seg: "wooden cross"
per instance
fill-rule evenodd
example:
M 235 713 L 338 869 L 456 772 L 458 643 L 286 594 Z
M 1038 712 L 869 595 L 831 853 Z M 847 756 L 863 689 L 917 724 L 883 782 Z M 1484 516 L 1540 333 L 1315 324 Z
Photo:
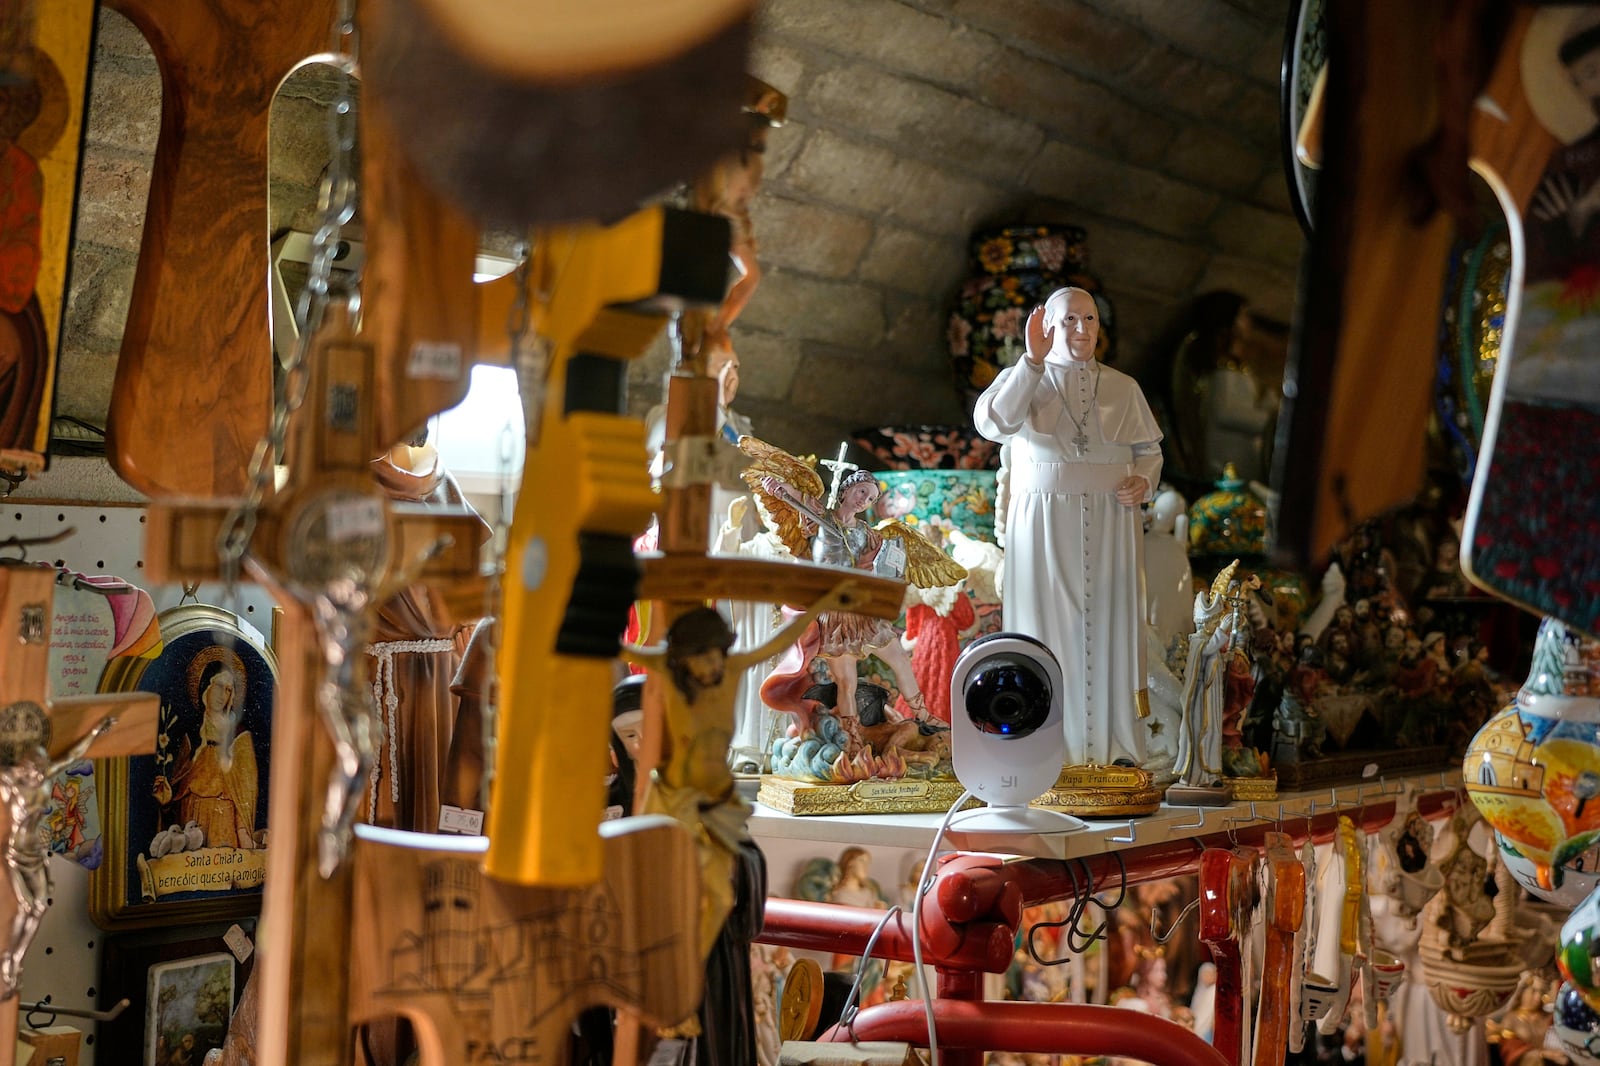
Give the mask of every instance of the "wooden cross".
M 243 491 L 245 467 L 271 412 L 273 358 L 268 327 L 268 290 L 263 277 L 267 254 L 268 122 L 273 91 L 299 61 L 326 48 L 335 0 L 109 0 L 109 6 L 129 18 L 150 42 L 162 74 L 162 113 L 140 252 L 108 418 L 107 456 L 121 477 L 148 496 L 231 496 Z M 205 359 L 207 372 L 196 373 L 197 352 Z
M 1266 919 L 1266 941 L 1254 1044 L 1253 1066 L 1278 1066 L 1283 1062 L 1288 1045 L 1290 1024 L 1300 1025 L 1299 1017 L 1290 1017 L 1291 999 L 1288 991 L 1297 976 L 1294 972 L 1294 939 L 1306 918 L 1306 870 L 1285 834 L 1270 831 L 1264 841 L 1264 863 L 1266 883 L 1262 909 Z
M 104 758 L 154 752 L 156 744 L 158 699 L 154 694 L 136 693 L 50 698 L 48 689 L 50 642 L 55 571 L 51 568 L 22 565 L 0 565 L 0 646 L 6 649 L 0 668 L 0 776 L 30 773 L 22 764 L 33 752 L 21 750 L 42 741 L 51 765 L 69 756 Z M 48 898 L 47 860 L 40 842 L 37 868 L 20 875 L 15 870 L 0 892 L 0 953 L 14 947 L 9 934 L 18 913 L 18 886 L 24 889 L 38 907 Z M 11 994 L 0 1003 L 0 1063 L 10 1064 L 17 1041 L 19 997 Z M 0 841 L 10 839 L 15 825 L 5 803 L 0 803 Z M 48 789 L 48 776 L 37 785 L 37 810 L 41 811 Z M 13 777 L 4 788 L 28 787 L 34 783 Z M 37 735 L 42 720 L 45 736 Z
M 1215 1029 L 1212 1044 L 1235 1066 L 1241 1062 L 1245 1047 L 1244 1002 L 1245 993 L 1241 941 L 1249 928 L 1248 917 L 1255 870 L 1254 852 L 1241 848 L 1231 849 L 1209 848 L 1201 853 L 1199 865 L 1200 886 L 1199 939 L 1207 946 L 1217 970 Z
M 346 304 L 330 303 L 322 332 L 313 343 L 306 403 L 290 423 L 288 483 L 261 506 L 246 562 L 251 575 L 270 588 L 287 613 L 279 634 L 279 675 L 269 821 L 276 844 L 269 851 L 263 917 L 272 937 L 262 946 L 261 1050 L 263 1062 L 341 1063 L 347 1041 L 345 979 L 349 971 L 350 866 L 337 863 L 372 752 L 365 644 L 375 610 L 399 589 L 417 582 L 471 588 L 479 579 L 479 547 L 486 531 L 475 513 L 389 501 L 374 480 L 367 463 L 391 444 L 380 434 L 373 399 L 379 364 L 374 350 L 353 331 Z M 147 567 L 155 580 L 216 579 L 220 572 L 216 538 L 234 502 L 154 503 L 147 526 Z M 318 719 L 350 743 L 338 748 Z

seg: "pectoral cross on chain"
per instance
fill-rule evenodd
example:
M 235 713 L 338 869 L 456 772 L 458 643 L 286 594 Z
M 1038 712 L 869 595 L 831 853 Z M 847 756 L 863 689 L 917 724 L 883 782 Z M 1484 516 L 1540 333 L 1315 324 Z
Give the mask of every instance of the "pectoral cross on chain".
M 830 510 L 837 505 L 841 484 L 846 473 L 861 469 L 857 465 L 845 461 L 845 457 L 848 447 L 848 443 L 842 442 L 839 448 L 838 458 L 833 460 L 826 459 L 820 460 L 820 464 L 831 469 L 833 474 L 828 497 L 827 506 Z
M 1088 446 L 1090 442 L 1084 429 L 1080 427 L 1075 433 L 1071 439 L 1076 451 L 1077 456 L 1082 457 L 1086 456 Z

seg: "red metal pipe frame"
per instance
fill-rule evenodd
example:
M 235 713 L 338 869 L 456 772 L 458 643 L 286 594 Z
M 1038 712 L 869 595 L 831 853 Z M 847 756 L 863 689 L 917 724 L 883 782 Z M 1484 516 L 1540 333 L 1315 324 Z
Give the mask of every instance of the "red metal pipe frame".
M 941 1048 L 966 1051 L 1003 1050 L 1024 1053 L 1052 1053 L 1085 1056 L 1123 1056 L 1160 1066 L 1227 1066 L 1224 1055 L 1184 1026 L 1135 1011 L 1108 1006 L 1025 1002 L 940 1000 L 933 1003 L 935 1022 Z M 922 1001 L 907 1000 L 874 1006 L 858 1012 L 848 1032 L 836 1026 L 822 1037 L 831 1042 L 878 1040 L 904 1042 L 926 1048 L 927 1028 Z
M 1065 1046 L 1021 1047 L 1008 1042 L 1014 1029 L 998 1019 L 1028 1007 L 1015 1017 L 1030 1018 L 1037 1007 L 1042 1019 L 1062 1018 L 1059 1036 L 1088 1041 L 1090 1032 L 1105 1032 L 1106 1016 L 1079 1005 L 1013 1003 L 981 1000 L 981 972 L 1003 973 L 1010 965 L 1022 907 L 1071 898 L 1092 884 L 1097 892 L 1119 884 L 1135 885 L 1193 872 L 1201 852 L 1209 847 L 1261 846 L 1268 831 L 1286 832 L 1299 846 L 1308 836 L 1322 844 L 1335 837 L 1339 817 L 1351 817 L 1365 832 L 1375 831 L 1392 821 L 1396 803 L 1392 798 L 1372 805 L 1256 822 L 1232 831 L 1166 842 L 1072 860 L 1010 859 L 1000 856 L 967 856 L 940 869 L 931 899 L 923 907 L 924 962 L 937 968 L 935 1014 L 941 1034 L 945 1031 L 941 1012 L 962 1009 L 953 1018 L 951 1066 L 982 1061 L 968 1049 L 1068 1052 Z M 761 942 L 840 954 L 860 954 L 885 914 L 878 910 L 773 898 L 767 900 Z M 874 947 L 873 956 L 907 962 L 914 960 L 909 913 L 891 916 Z M 891 1007 L 911 1015 L 915 1021 L 903 1024 L 898 1013 L 885 1015 L 887 1025 L 911 1024 L 921 1037 L 885 1037 L 926 1043 L 926 1025 L 920 1000 L 871 1007 L 857 1016 L 852 1030 L 861 1038 L 863 1020 Z M 1425 817 L 1439 817 L 1460 798 L 1457 792 L 1448 790 L 1420 796 L 1416 805 Z M 1217 1063 L 1223 1060 L 1202 1042 L 1213 1058 L 1154 1061 Z M 1102 1052 L 1071 1050 L 1075 1053 L 1138 1054 L 1129 1045 Z M 1148 1034 L 1149 1024 L 1127 1028 L 1129 1033 Z M 1149 1016 L 1133 1013 L 1133 1020 L 1149 1023 Z M 1163 1039 L 1160 1050 L 1172 1050 Z

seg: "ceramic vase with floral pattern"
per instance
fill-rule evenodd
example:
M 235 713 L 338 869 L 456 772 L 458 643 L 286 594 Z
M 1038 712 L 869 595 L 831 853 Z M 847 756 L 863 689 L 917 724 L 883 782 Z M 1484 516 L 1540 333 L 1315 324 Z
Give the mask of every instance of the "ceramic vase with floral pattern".
M 858 428 L 852 434 L 854 444 L 874 457 L 881 469 L 901 471 L 908 470 L 998 470 L 1000 459 L 1000 444 L 981 437 L 973 426 L 893 425 Z
M 1536 883 L 1546 891 L 1560 887 L 1565 866 L 1600 842 L 1600 645 L 1579 636 L 1554 618 L 1545 618 L 1537 635 L 1530 676 L 1511 705 L 1489 720 L 1469 744 L 1462 770 L 1469 796 L 1495 831 L 1533 866 Z
M 875 472 L 881 492 L 876 506 L 879 519 L 896 518 L 916 528 L 943 551 L 950 551 L 950 533 L 957 530 L 971 537 L 992 542 L 994 538 L 996 473 L 988 470 L 889 470 Z
M 1025 351 L 1025 323 L 1029 312 L 1058 288 L 1072 284 L 1094 294 L 1101 316 L 1098 357 L 1105 359 L 1113 349 L 1114 314 L 1097 278 L 1084 270 L 1087 257 L 1086 234 L 1081 227 L 1058 225 L 1008 227 L 977 232 L 970 246 L 979 273 L 963 284 L 949 321 L 948 342 L 958 384 L 969 406 L 1002 369 L 1018 363 Z

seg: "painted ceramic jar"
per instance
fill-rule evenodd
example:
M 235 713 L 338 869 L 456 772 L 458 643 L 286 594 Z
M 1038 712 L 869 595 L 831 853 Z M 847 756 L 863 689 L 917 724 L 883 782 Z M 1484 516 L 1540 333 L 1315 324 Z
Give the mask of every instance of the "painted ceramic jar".
M 1563 1048 L 1576 1066 L 1600 1066 L 1600 1017 L 1570 982 L 1562 985 L 1555 998 L 1552 1028 Z
M 949 321 L 947 338 L 958 387 L 971 403 L 1002 369 L 1020 361 L 1026 349 L 1024 327 L 1028 313 L 1058 288 L 1072 284 L 1094 294 L 1101 318 L 1098 356 L 1103 359 L 1111 353 L 1114 341 L 1114 313 L 1096 278 L 1084 270 L 1087 258 L 1086 233 L 1081 227 L 1060 225 L 1010 227 L 977 232 L 970 245 L 978 273 L 962 285 Z
M 1572 911 L 1561 929 L 1556 956 L 1557 966 L 1563 976 L 1592 1009 L 1600 1010 L 1600 892 L 1593 893 Z
M 1217 481 L 1215 491 L 1202 496 L 1190 507 L 1188 519 L 1189 548 L 1191 557 L 1221 556 L 1250 558 L 1263 556 L 1267 551 L 1268 515 L 1265 503 L 1247 491 L 1233 464 L 1225 465 L 1223 477 Z
M 972 426 L 904 425 L 866 427 L 855 430 L 852 435 L 855 444 L 873 456 L 882 469 L 897 470 L 957 469 L 984 470 L 998 469 L 1000 461 L 1000 444 L 981 437 Z
M 1537 865 L 1497 832 L 1495 838 L 1501 861 L 1519 885 L 1538 899 L 1570 909 L 1577 906 L 1600 885 L 1600 848 L 1594 848 L 1561 867 L 1559 879 L 1552 877 L 1558 887 L 1546 888 L 1539 884 Z
M 1534 867 L 1535 882 L 1547 892 L 1560 887 L 1565 866 L 1600 842 L 1600 681 L 1600 646 L 1579 636 L 1554 619 L 1546 618 L 1538 633 L 1530 676 L 1511 705 L 1489 720 L 1469 744 L 1463 766 L 1466 790 L 1488 823 Z
M 988 470 L 936 470 L 875 471 L 881 493 L 877 505 L 878 519 L 896 518 L 917 529 L 943 550 L 950 551 L 950 532 L 957 531 L 984 541 L 994 542 L 996 473 Z

